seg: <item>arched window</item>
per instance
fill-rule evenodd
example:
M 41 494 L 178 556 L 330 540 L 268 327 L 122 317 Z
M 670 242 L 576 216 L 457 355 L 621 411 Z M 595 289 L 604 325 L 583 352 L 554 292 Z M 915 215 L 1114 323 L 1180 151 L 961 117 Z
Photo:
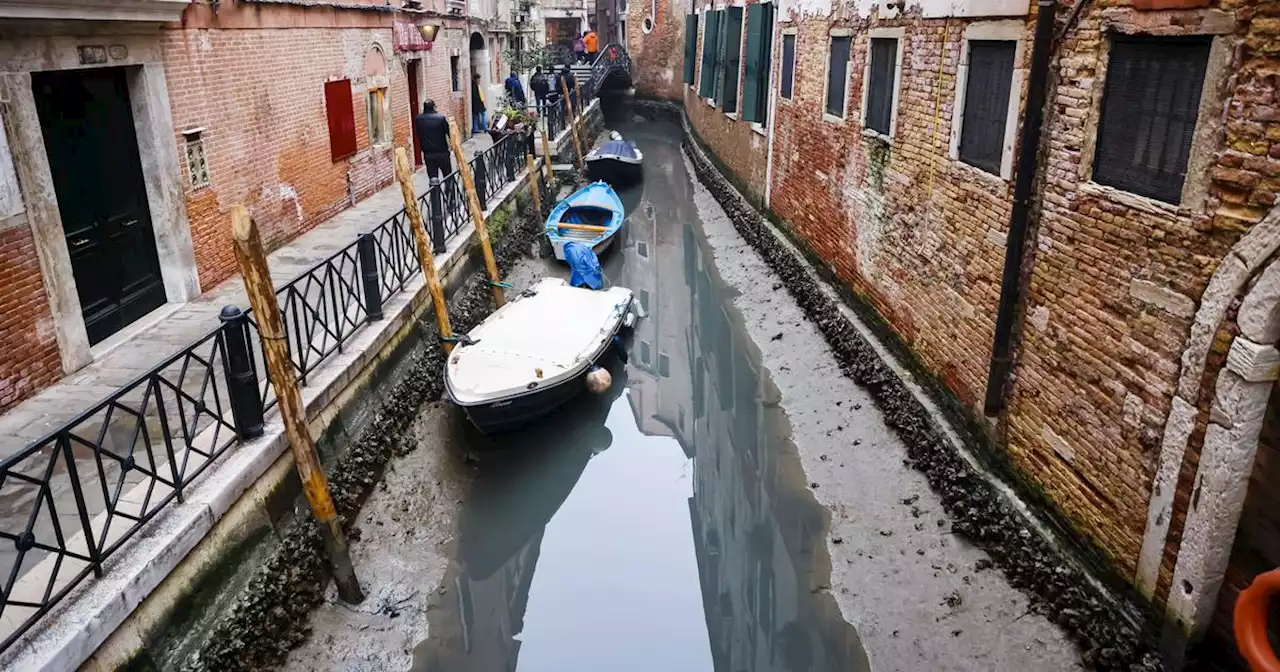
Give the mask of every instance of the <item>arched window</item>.
M 364 62 L 363 72 L 366 88 L 369 139 L 371 145 L 390 143 L 392 139 L 392 125 L 388 92 L 389 84 L 387 60 L 380 45 L 374 44 L 367 53 Z

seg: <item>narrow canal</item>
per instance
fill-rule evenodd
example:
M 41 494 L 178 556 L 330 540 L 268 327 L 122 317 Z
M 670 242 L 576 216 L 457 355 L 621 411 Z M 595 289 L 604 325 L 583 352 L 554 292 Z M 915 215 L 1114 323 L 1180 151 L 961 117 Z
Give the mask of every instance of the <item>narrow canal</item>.
M 646 314 L 629 339 L 627 363 L 613 362 L 614 386 L 606 396 L 579 398 L 555 417 L 516 434 L 490 439 L 477 435 L 459 417 L 452 422 L 455 443 L 473 472 L 444 579 L 427 608 L 427 637 L 413 648 L 414 671 L 726 670 L 735 672 L 867 669 L 865 653 L 828 591 L 830 568 L 825 542 L 827 514 L 810 493 L 777 393 L 706 250 L 676 125 L 653 122 L 615 126 L 645 152 L 646 183 L 622 194 L 628 214 L 625 236 L 603 259 L 610 281 L 633 289 Z M 518 288 L 546 274 L 566 275 L 553 261 L 530 261 L 513 278 Z

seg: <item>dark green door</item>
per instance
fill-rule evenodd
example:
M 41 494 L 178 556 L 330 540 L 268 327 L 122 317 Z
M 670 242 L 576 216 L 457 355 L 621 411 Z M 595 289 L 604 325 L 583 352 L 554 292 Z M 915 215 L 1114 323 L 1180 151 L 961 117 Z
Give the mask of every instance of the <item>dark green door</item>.
M 90 343 L 97 343 L 163 304 L 165 300 L 124 68 L 33 73 L 32 82 L 68 249 Z

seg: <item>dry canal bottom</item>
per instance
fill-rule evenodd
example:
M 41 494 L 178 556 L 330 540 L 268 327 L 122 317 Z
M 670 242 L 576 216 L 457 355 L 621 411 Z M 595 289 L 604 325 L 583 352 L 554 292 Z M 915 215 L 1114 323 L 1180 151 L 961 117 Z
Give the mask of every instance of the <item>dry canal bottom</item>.
M 329 598 L 313 617 L 311 638 L 288 659 L 291 669 L 466 671 L 802 671 L 888 669 L 1071 669 L 1076 662 L 1069 643 L 993 571 L 981 571 L 985 554 L 956 540 L 922 476 L 902 465 L 902 449 L 864 393 L 845 379 L 812 327 L 696 181 L 682 151 L 679 125 L 637 120 L 611 126 L 637 142 L 645 157 L 645 183 L 621 194 L 629 216 L 621 240 L 601 259 L 610 282 L 633 289 L 645 313 L 626 342 L 626 361 L 612 361 L 613 387 L 605 396 L 580 396 L 553 416 L 517 433 L 491 438 L 476 434 L 460 411 L 443 402 L 424 407 L 405 440 L 419 445 L 394 461 L 362 511 L 354 554 L 370 598 L 353 608 Z M 546 275 L 568 276 L 556 261 L 529 258 L 510 277 L 517 290 Z

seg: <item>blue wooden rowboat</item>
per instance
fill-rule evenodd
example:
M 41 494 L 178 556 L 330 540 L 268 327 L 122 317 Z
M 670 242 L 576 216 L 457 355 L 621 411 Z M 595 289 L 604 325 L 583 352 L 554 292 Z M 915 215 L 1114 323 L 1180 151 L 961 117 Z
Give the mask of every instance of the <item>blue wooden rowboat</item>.
M 564 247 L 569 242 L 574 241 L 589 245 L 597 255 L 602 254 L 611 244 L 623 225 L 625 214 L 622 203 L 616 192 L 606 182 L 595 182 L 584 187 L 557 204 L 548 217 L 545 227 L 545 232 L 558 260 L 565 261 Z

